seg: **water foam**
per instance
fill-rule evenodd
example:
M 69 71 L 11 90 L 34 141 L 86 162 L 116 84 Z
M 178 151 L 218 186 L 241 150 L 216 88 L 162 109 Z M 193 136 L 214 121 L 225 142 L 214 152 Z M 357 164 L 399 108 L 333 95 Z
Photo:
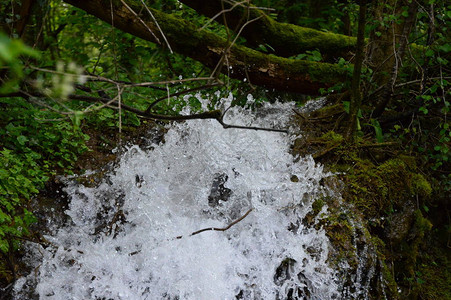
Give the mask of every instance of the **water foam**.
M 295 160 L 289 153 L 289 136 L 281 133 L 235 129 L 224 130 L 216 121 L 195 120 L 172 125 L 165 137 L 165 142 L 145 149 L 134 146 L 124 153 L 119 165 L 98 187 L 92 188 L 72 183 L 65 189 L 70 196 L 70 207 L 66 212 L 71 221 L 47 237 L 53 246 L 38 249 L 36 245 L 29 246 L 31 252 L 38 254 L 39 261 L 35 261 L 36 271 L 18 281 L 15 288 L 16 298 L 21 299 L 27 286 L 34 285 L 35 292 L 42 299 L 288 299 L 337 299 L 339 292 L 339 280 L 336 273 L 327 263 L 330 244 L 323 230 L 305 227 L 301 221 L 310 210 L 312 200 L 323 193 L 319 181 L 329 175 L 309 157 Z M 259 116 L 242 108 L 229 109 L 226 122 L 241 125 L 256 125 L 268 127 L 286 127 L 292 104 L 267 104 Z M 246 217 L 225 231 L 207 231 L 194 235 L 190 235 L 199 229 L 215 227 L 224 228 L 252 209 Z

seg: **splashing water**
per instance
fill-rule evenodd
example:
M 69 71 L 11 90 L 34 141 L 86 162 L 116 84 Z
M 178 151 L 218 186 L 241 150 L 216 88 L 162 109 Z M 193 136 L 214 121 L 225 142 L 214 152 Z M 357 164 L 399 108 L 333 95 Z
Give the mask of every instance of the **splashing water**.
M 339 274 L 326 263 L 330 244 L 324 231 L 305 227 L 301 221 L 311 209 L 311 201 L 325 193 L 318 182 L 327 175 L 310 157 L 295 160 L 289 153 L 290 137 L 281 133 L 234 129 L 224 130 L 216 121 L 195 120 L 172 125 L 165 137 L 165 142 L 142 149 L 136 146 L 130 147 L 122 157 L 119 165 L 98 187 L 90 188 L 72 183 L 65 189 L 70 197 L 70 206 L 66 212 L 71 221 L 57 229 L 48 239 L 53 245 L 45 249 L 30 245 L 28 250 L 40 259 L 34 262 L 37 271 L 16 282 L 15 297 L 20 300 L 30 286 L 41 299 L 288 299 L 338 299 L 340 286 Z M 232 124 L 277 127 L 287 126 L 292 104 L 267 104 L 259 116 L 241 108 L 229 109 L 227 122 Z M 206 228 L 225 228 L 251 210 L 247 216 L 224 231 L 206 231 L 191 236 L 194 231 Z

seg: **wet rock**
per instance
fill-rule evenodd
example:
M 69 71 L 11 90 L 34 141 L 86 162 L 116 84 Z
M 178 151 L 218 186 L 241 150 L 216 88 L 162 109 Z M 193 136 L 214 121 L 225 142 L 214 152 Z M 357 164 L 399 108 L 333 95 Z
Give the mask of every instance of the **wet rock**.
M 215 176 L 213 180 L 212 186 L 210 190 L 210 194 L 208 197 L 208 204 L 213 207 L 215 207 L 219 205 L 220 201 L 228 201 L 232 193 L 232 192 L 229 188 L 225 187 L 225 183 L 227 182 L 228 178 L 229 177 L 225 174 L 215 174 Z
M 312 284 L 310 280 L 301 272 L 297 274 L 294 274 L 294 265 L 297 264 L 296 260 L 289 258 L 284 259 L 276 270 L 274 277 L 274 283 L 279 286 L 285 286 L 284 290 L 286 293 L 282 295 L 278 294 L 275 299 L 310 299 L 311 293 Z
M 385 229 L 385 234 L 387 238 L 391 243 L 396 244 L 400 243 L 401 241 L 405 240 L 408 235 L 412 225 L 414 219 L 414 215 L 415 207 L 413 203 L 409 203 L 412 205 L 407 205 L 400 211 L 394 213 L 389 217 L 390 221 L 389 225 Z

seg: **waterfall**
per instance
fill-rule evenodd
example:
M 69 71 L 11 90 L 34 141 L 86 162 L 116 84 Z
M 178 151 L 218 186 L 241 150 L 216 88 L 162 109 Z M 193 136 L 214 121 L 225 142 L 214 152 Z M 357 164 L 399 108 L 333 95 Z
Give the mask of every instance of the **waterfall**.
M 45 237 L 52 245 L 44 248 L 35 244 L 26 245 L 29 256 L 28 262 L 34 270 L 17 281 L 14 291 L 16 299 L 22 299 L 31 290 L 42 299 L 339 299 L 343 284 L 343 270 L 338 270 L 327 262 L 331 244 L 322 226 L 307 226 L 301 221 L 312 210 L 311 203 L 329 192 L 319 182 L 330 175 L 310 157 L 296 158 L 290 154 L 291 135 L 275 132 L 234 129 L 224 129 L 214 120 L 194 120 L 171 125 L 162 142 L 156 144 L 149 141 L 147 147 L 129 146 L 116 166 L 97 187 L 88 187 L 67 178 L 65 191 L 69 197 L 68 221 L 63 224 L 49 224 L 50 233 Z M 226 123 L 281 128 L 288 127 L 293 103 L 266 104 L 255 112 L 237 106 L 228 110 Z M 327 206 L 324 206 L 317 219 L 326 214 Z

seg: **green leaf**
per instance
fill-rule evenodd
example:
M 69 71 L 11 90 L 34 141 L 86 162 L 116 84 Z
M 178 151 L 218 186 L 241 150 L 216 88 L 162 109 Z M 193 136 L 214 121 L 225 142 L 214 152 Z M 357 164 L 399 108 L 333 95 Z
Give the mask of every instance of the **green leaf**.
M 374 128 L 375 129 L 376 139 L 378 143 L 382 143 L 384 141 L 382 129 L 379 122 L 377 120 L 373 119 L 371 119 L 371 124 Z
M 9 215 L 4 213 L 0 208 L 0 225 L 1 223 L 10 222 L 11 220 L 11 219 Z
M 9 176 L 8 172 L 6 170 L 2 169 L 0 169 L 0 178 L 3 179 L 8 178 Z
M 428 49 L 425 54 L 426 57 L 430 57 L 434 56 L 435 53 L 432 49 Z
M 73 124 L 75 128 L 73 129 L 78 129 L 80 126 L 82 118 L 83 120 L 84 115 L 82 111 L 76 111 L 72 117 L 71 117 Z
M 28 140 L 29 139 L 25 136 L 21 135 L 17 137 L 17 139 L 20 145 L 23 145 L 21 146 L 25 145 L 25 144 Z
M 423 279 L 419 278 L 416 279 L 416 280 L 418 284 L 424 284 L 425 282 Z
M 428 109 L 425 107 L 421 107 L 420 106 L 419 111 L 421 111 L 425 114 L 428 114 Z
M 438 60 L 436 61 L 443 65 L 447 65 L 448 64 L 448 60 L 441 57 L 437 57 L 436 59 Z
M 349 114 L 350 112 L 350 101 L 343 101 L 343 104 L 345 112 Z
M 0 239 L 0 251 L 4 252 L 2 253 L 7 253 L 9 249 L 9 245 L 7 241 L 3 239 Z
M 451 51 L 451 43 L 446 43 L 448 44 L 445 44 L 439 47 L 439 51 L 440 50 L 444 52 L 446 52 L 446 53 Z
M 258 44 L 258 50 L 265 52 L 268 52 L 268 50 L 265 46 L 265 45 L 260 44 L 259 46 Z

